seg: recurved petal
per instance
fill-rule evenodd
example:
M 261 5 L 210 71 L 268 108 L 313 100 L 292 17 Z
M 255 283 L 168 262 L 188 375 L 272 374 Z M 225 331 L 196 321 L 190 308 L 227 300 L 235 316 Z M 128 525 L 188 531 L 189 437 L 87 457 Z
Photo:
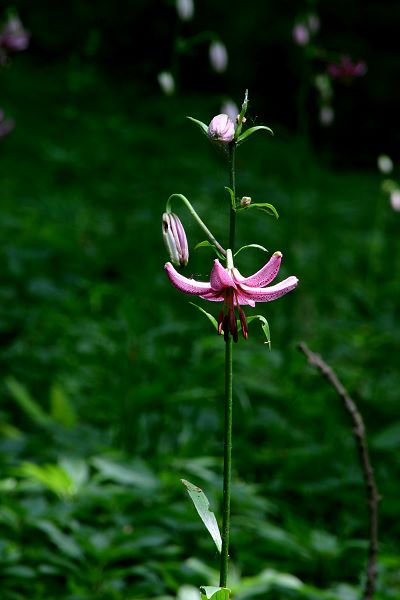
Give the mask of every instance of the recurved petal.
M 218 292 L 225 288 L 231 287 L 236 289 L 236 285 L 227 269 L 223 267 L 220 263 L 218 259 L 216 259 L 210 276 L 210 284 L 212 289 L 216 292 Z
M 298 280 L 296 276 L 291 276 L 276 285 L 265 288 L 250 287 L 246 285 L 241 284 L 240 289 L 240 298 L 244 298 L 247 299 L 247 303 L 251 305 L 250 301 L 259 302 L 266 302 L 274 300 L 282 296 L 296 288 L 298 284 Z M 238 299 L 241 304 L 246 303 Z
M 200 296 L 207 293 L 212 291 L 210 284 L 207 282 L 199 282 L 193 279 L 186 278 L 176 271 L 172 264 L 168 262 L 164 267 L 169 278 L 172 284 L 180 291 L 187 294 Z
M 235 271 L 234 277 L 241 286 L 243 284 L 252 287 L 263 287 L 267 285 L 274 280 L 279 271 L 280 266 L 282 258 L 282 253 L 278 251 L 272 255 L 267 264 L 258 271 L 252 275 L 246 278 L 241 276 L 239 272 L 236 269 Z

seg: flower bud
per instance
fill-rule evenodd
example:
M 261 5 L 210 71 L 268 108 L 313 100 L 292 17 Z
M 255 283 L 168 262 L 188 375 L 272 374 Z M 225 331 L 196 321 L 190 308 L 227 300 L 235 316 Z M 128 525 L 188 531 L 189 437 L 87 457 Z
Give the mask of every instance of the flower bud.
M 222 73 L 226 70 L 228 63 L 228 55 L 227 50 L 225 46 L 222 42 L 218 41 L 213 41 L 210 45 L 209 51 L 209 55 L 210 63 L 213 69 L 217 73 Z
M 393 163 L 391 159 L 388 155 L 379 155 L 377 161 L 377 165 L 380 172 L 384 174 L 390 174 L 393 170 Z
M 243 196 L 240 201 L 240 205 L 243 209 L 244 208 L 248 207 L 251 203 L 251 197 L 245 196 Z
M 187 240 L 184 228 L 178 216 L 173 213 L 164 213 L 162 219 L 162 230 L 164 242 L 172 263 L 177 266 L 183 266 L 187 265 L 189 257 L 189 253 Z
M 400 190 L 396 189 L 391 192 L 390 196 L 390 200 L 391 206 L 395 211 L 399 212 L 400 210 Z
M 235 132 L 235 128 L 234 124 L 228 115 L 224 114 L 219 114 L 213 118 L 209 125 L 208 130 L 208 134 L 212 141 L 220 142 L 226 144 L 232 141 L 234 137 Z
M 175 82 L 173 77 L 171 73 L 167 71 L 162 71 L 157 75 L 158 82 L 164 94 L 169 95 L 173 95 L 175 91 Z
M 194 12 L 194 4 L 193 0 L 176 0 L 176 7 L 177 13 L 179 17 L 182 21 L 189 21 L 193 18 Z
M 310 39 L 309 31 L 305 24 L 301 23 L 297 23 L 293 28 L 292 32 L 292 36 L 295 43 L 299 46 L 305 46 L 309 43 Z

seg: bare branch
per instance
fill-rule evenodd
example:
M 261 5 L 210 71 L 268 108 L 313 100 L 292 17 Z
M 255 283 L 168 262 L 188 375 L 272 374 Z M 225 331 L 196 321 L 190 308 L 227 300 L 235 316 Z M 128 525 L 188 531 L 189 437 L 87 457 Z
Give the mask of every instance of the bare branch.
M 305 355 L 311 365 L 317 368 L 335 390 L 342 400 L 352 420 L 353 426 L 353 433 L 356 441 L 366 489 L 368 501 L 369 515 L 369 541 L 368 560 L 366 572 L 366 581 L 363 596 L 363 600 L 372 600 L 375 593 L 377 573 L 378 533 L 378 504 L 380 499 L 376 485 L 374 476 L 374 472 L 370 461 L 365 429 L 364 423 L 361 415 L 356 405 L 330 366 L 324 362 L 321 356 L 312 352 L 304 342 L 300 342 L 299 348 Z

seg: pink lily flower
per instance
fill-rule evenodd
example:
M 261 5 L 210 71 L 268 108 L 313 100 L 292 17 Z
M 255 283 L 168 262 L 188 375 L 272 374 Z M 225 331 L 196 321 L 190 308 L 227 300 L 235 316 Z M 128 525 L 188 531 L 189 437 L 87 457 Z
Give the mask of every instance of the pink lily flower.
M 227 268 L 223 267 L 217 258 L 214 263 L 209 282 L 200 282 L 183 276 L 175 270 L 171 263 L 166 263 L 165 269 L 172 284 L 181 292 L 215 302 L 224 302 L 224 306 L 219 313 L 218 322 L 218 334 L 224 333 L 224 338 L 227 342 L 230 333 L 236 343 L 238 339 L 238 330 L 235 309 L 238 311 L 241 328 L 244 338 L 248 338 L 248 329 L 245 314 L 241 307 L 243 305 L 255 306 L 256 302 L 268 302 L 276 299 L 293 290 L 298 284 L 298 279 L 294 276 L 289 277 L 279 283 L 272 286 L 266 287 L 278 274 L 282 257 L 282 252 L 275 252 L 267 264 L 254 274 L 248 277 L 243 277 L 233 264 L 232 254 L 231 250 L 227 250 Z

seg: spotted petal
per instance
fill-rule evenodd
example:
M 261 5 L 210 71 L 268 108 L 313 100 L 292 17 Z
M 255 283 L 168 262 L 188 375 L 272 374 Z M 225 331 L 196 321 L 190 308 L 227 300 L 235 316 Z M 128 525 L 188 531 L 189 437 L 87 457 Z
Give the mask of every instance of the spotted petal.
M 218 259 L 216 259 L 210 276 L 210 281 L 211 287 L 214 291 L 219 292 L 224 289 L 228 287 L 236 288 L 236 285 L 229 271 L 221 265 Z
M 264 287 L 274 280 L 279 271 L 282 258 L 282 252 L 276 251 L 265 266 L 252 275 L 246 278 L 244 277 L 235 269 L 234 277 L 237 282 L 251 287 Z
M 193 279 L 186 278 L 176 271 L 176 270 L 170 262 L 167 262 L 164 267 L 169 278 L 172 284 L 180 291 L 187 294 L 196 295 L 200 296 L 213 291 L 209 282 L 199 282 Z
M 264 288 L 250 287 L 246 285 L 240 285 L 240 295 L 239 302 L 243 304 L 251 304 L 251 301 L 258 302 L 266 302 L 274 300 L 282 296 L 297 287 L 298 283 L 298 279 L 294 276 L 290 276 L 276 285 Z M 244 300 L 248 300 L 245 303 Z

